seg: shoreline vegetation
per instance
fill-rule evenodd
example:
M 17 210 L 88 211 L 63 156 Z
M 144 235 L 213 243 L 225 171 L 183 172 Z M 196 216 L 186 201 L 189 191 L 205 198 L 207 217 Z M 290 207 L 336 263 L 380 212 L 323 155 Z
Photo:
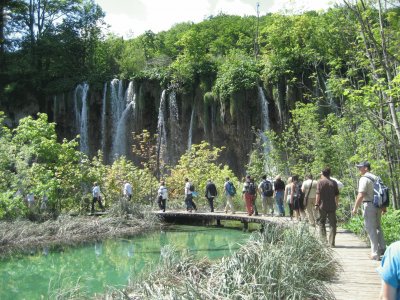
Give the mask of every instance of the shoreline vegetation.
M 213 263 L 206 259 L 196 259 L 188 254 L 177 253 L 173 248 L 167 246 L 162 249 L 160 258 L 156 270 L 150 274 L 144 275 L 137 281 L 133 281 L 125 288 L 121 290 L 112 289 L 95 299 L 335 299 L 334 295 L 325 284 L 330 281 L 336 276 L 341 267 L 333 255 L 333 251 L 323 243 L 309 230 L 308 226 L 287 226 L 267 224 L 263 233 L 259 232 L 253 233 L 248 241 L 236 252 Z
M 32 253 L 43 247 L 56 248 L 61 248 L 65 246 L 73 246 L 94 241 L 118 237 L 139 235 L 150 231 L 162 225 L 156 216 L 152 215 L 148 208 L 140 205 L 133 206 L 129 214 L 122 215 L 115 209 L 111 209 L 109 215 L 100 217 L 60 215 L 57 219 L 52 219 L 41 222 L 34 222 L 27 220 L 0 221 L 0 259 L 9 257 L 16 254 Z

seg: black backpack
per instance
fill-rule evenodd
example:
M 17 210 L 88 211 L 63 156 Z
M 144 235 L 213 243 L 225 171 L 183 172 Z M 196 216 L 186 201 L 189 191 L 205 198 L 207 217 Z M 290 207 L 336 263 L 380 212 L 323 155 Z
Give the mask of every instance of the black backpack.
M 189 189 L 191 192 L 195 191 L 195 188 L 193 184 L 191 182 L 189 188 Z
M 262 188 L 262 192 L 264 197 L 269 197 L 273 195 L 273 190 L 272 183 L 268 180 L 264 180 L 261 186 Z
M 302 185 L 302 182 L 297 182 L 295 187 L 294 200 L 294 204 L 296 208 L 304 208 L 304 201 L 305 195 L 302 191 L 301 189 Z
M 249 182 L 247 185 L 246 192 L 251 195 L 256 195 L 257 191 L 255 184 L 253 182 Z

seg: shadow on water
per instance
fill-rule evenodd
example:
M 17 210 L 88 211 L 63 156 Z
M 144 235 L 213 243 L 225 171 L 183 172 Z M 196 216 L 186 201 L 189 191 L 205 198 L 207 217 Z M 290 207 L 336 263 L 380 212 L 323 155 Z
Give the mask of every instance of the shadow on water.
M 232 229 L 224 227 L 210 227 L 188 226 L 182 226 L 167 226 L 160 231 L 129 238 L 121 238 L 96 242 L 75 247 L 58 247 L 54 248 L 44 247 L 38 251 L 30 250 L 28 255 L 20 255 L 6 259 L 0 260 L 0 279 L 3 287 L 0 291 L 0 299 L 33 299 L 48 298 L 53 291 L 59 288 L 67 289 L 75 286 L 78 281 L 88 294 L 101 293 L 109 286 L 121 287 L 127 284 L 130 278 L 138 278 L 144 271 L 148 272 L 159 260 L 164 246 L 171 246 L 179 253 L 188 252 L 198 258 L 207 257 L 211 259 L 217 259 L 229 255 L 240 247 L 250 235 L 238 229 Z

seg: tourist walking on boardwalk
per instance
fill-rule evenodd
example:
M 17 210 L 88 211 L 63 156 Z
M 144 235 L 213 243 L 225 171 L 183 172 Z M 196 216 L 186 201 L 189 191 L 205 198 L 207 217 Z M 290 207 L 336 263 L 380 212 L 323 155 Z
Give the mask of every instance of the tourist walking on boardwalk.
M 227 177 L 225 178 L 224 191 L 226 199 L 225 213 L 227 213 L 229 209 L 231 210 L 232 214 L 235 214 L 235 211 L 232 199 L 236 194 L 236 189 L 234 185 L 230 180 L 229 177 Z
M 218 194 L 217 189 L 215 185 L 212 181 L 211 179 L 208 179 L 205 191 L 205 196 L 208 201 L 210 207 L 210 211 L 213 212 L 214 212 L 214 199 Z
M 284 203 L 285 184 L 282 180 L 280 175 L 277 175 L 274 182 L 274 195 L 277 207 L 278 207 L 279 215 L 280 216 L 282 217 L 285 216 Z
M 258 188 L 259 193 L 262 201 L 262 207 L 263 215 L 266 216 L 268 210 L 272 217 L 274 214 L 274 210 L 273 191 L 273 187 L 272 183 L 268 180 L 267 179 L 266 175 L 262 175 L 262 181 L 259 183 Z
M 104 210 L 104 208 L 102 204 L 100 193 L 101 193 L 100 188 L 97 182 L 94 182 L 92 192 L 92 196 L 93 196 L 91 208 L 91 213 L 93 213 L 95 212 L 94 207 L 95 202 L 98 202 L 99 205 L 103 212 Z
M 304 195 L 302 191 L 301 192 L 301 187 L 302 185 L 299 179 L 298 175 L 293 175 L 292 178 L 291 188 L 290 201 L 292 208 L 295 213 L 297 221 L 298 220 L 305 220 L 305 215 L 303 203 L 304 199 Z
M 376 208 L 372 202 L 374 195 L 374 183 L 378 177 L 370 172 L 371 168 L 370 164 L 367 160 L 356 165 L 359 170 L 361 176 L 359 180 L 358 189 L 358 194 L 352 212 L 354 216 L 357 212 L 362 203 L 363 207 L 364 225 L 369 237 L 371 246 L 371 251 L 370 258 L 374 260 L 379 260 L 381 254 L 383 254 L 386 247 L 382 229 L 381 226 L 381 217 L 382 211 L 386 212 L 386 208 Z
M 166 202 L 168 198 L 168 191 L 165 185 L 165 181 L 161 181 L 160 184 L 160 186 L 158 190 L 158 196 L 157 201 L 159 208 L 162 212 L 165 212 L 166 208 Z
M 291 204 L 291 200 L 292 182 L 292 177 L 290 177 L 289 176 L 288 181 L 285 187 L 284 195 L 284 199 L 286 202 L 289 208 L 289 214 L 291 220 L 293 217 L 293 205 Z
M 127 181 L 125 181 L 123 192 L 124 195 L 128 201 L 130 201 L 132 197 L 132 185 Z
M 256 186 L 252 180 L 250 175 L 247 175 L 245 181 L 244 186 L 243 184 L 242 196 L 245 202 L 247 212 L 249 216 L 253 215 L 253 212 L 255 216 L 256 215 L 255 210 L 255 208 Z
M 330 179 L 331 170 L 328 167 L 322 170 L 321 178 L 322 179 L 318 180 L 316 194 L 315 207 L 319 209 L 319 216 L 318 220 L 320 236 L 323 241 L 326 241 L 326 220 L 328 217 L 330 228 L 329 241 L 329 245 L 333 247 L 335 246 L 336 224 L 337 224 L 336 211 L 339 201 L 339 190 L 336 181 Z
M 382 280 L 381 291 L 380 299 L 391 300 L 395 300 L 400 299 L 400 240 L 391 244 L 386 250 L 382 259 L 381 266 L 377 270 L 379 273 Z
M 197 208 L 193 200 L 194 185 L 190 182 L 188 178 L 185 178 L 185 189 L 184 187 L 185 194 L 185 198 L 186 210 L 190 212 L 192 212 L 192 210 L 197 210 Z
M 28 193 L 27 198 L 26 196 L 28 206 L 31 210 L 34 207 L 35 201 L 34 193 L 33 192 L 29 192 L 31 193 Z
M 318 210 L 315 209 L 315 201 L 316 197 L 317 181 L 312 179 L 314 177 L 310 174 L 306 176 L 306 180 L 303 183 L 301 189 L 305 196 L 304 199 L 304 206 L 307 216 L 309 222 L 311 226 L 315 227 L 316 225 L 316 221 L 318 217 L 317 212 L 318 214 Z

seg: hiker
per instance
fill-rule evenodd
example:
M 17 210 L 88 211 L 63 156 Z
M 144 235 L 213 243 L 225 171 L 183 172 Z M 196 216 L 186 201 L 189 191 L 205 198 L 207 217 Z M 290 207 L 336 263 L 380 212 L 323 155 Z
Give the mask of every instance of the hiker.
M 34 207 L 35 201 L 34 193 L 32 192 L 30 192 L 27 196 L 27 202 L 28 206 L 30 209 Z
M 329 244 L 331 247 L 335 247 L 336 224 L 337 224 L 336 211 L 339 201 L 339 190 L 336 181 L 330 179 L 331 170 L 328 166 L 322 170 L 320 179 L 317 183 L 315 206 L 315 208 L 319 210 L 319 216 L 318 220 L 320 237 L 326 242 L 326 219 L 328 218 L 330 227 L 329 240 Z
M 165 212 L 166 208 L 166 202 L 168 198 L 168 191 L 165 185 L 165 181 L 161 181 L 160 184 L 160 186 L 158 190 L 158 197 L 157 202 L 159 207 L 162 212 Z
M 363 208 L 363 213 L 365 230 L 367 231 L 370 240 L 371 248 L 370 259 L 375 260 L 380 260 L 380 255 L 383 254 L 386 247 L 382 229 L 381 226 L 381 216 L 382 212 L 386 212 L 386 208 L 376 208 L 372 202 L 374 195 L 374 183 L 377 178 L 375 175 L 370 172 L 371 168 L 369 161 L 364 161 L 356 165 L 359 170 L 361 176 L 359 180 L 358 189 L 358 194 L 352 211 L 352 215 L 355 215 L 362 202 Z
M 235 214 L 235 211 L 232 199 L 235 195 L 236 193 L 236 189 L 232 182 L 230 181 L 229 177 L 226 177 L 225 180 L 224 188 L 224 192 L 226 197 L 226 201 L 225 212 L 226 214 L 228 211 L 228 209 L 230 209 L 232 214 Z
M 292 183 L 292 177 L 290 177 L 289 176 L 288 181 L 285 187 L 284 195 L 284 199 L 288 205 L 289 209 L 289 214 L 291 221 L 293 217 L 293 211 L 294 213 L 293 207 L 291 203 L 291 199 Z
M 186 209 L 188 212 L 192 212 L 192 210 L 197 210 L 197 208 L 194 202 L 193 201 L 193 193 L 195 189 L 194 190 L 194 185 L 190 182 L 188 178 L 185 178 L 185 199 Z
M 98 203 L 103 212 L 105 210 L 102 204 L 100 193 L 101 193 L 100 188 L 97 182 L 94 182 L 92 192 L 92 196 L 93 196 L 91 208 L 91 213 L 93 213 L 95 212 L 94 207 L 95 202 L 99 202 Z
M 210 207 L 210 211 L 213 212 L 214 212 L 214 199 L 218 194 L 217 189 L 215 185 L 212 181 L 211 179 L 208 179 L 205 191 L 205 196 L 208 201 Z
M 266 216 L 267 214 L 267 209 L 269 209 L 269 212 L 273 217 L 274 213 L 273 190 L 273 186 L 271 182 L 267 179 L 266 175 L 262 175 L 262 180 L 259 184 L 258 187 L 258 191 L 262 200 L 262 207 L 263 215 Z
M 293 175 L 292 177 L 290 202 L 292 206 L 293 211 L 295 212 L 296 218 L 298 221 L 303 220 L 305 219 L 305 215 L 303 203 L 304 199 L 304 195 L 301 189 L 302 184 L 299 180 L 299 179 L 298 175 Z
M 243 184 L 242 196 L 244 200 L 246 205 L 246 209 L 249 216 L 254 215 L 252 214 L 257 215 L 256 211 L 255 200 L 257 194 L 256 190 L 257 191 L 256 187 L 254 183 L 254 179 L 252 179 L 250 175 L 247 175 L 245 181 L 244 186 Z
M 125 181 L 123 192 L 124 195 L 128 201 L 130 201 L 132 197 L 132 185 L 127 181 Z
M 283 217 L 284 215 L 285 217 L 284 202 L 285 184 L 282 180 L 280 175 L 279 175 L 275 177 L 274 186 L 274 196 L 279 213 L 279 216 Z
M 46 194 L 45 192 L 43 195 L 41 204 L 40 209 L 41 210 L 43 211 L 47 209 L 48 199 L 47 195 Z
M 318 217 L 317 212 L 318 214 L 318 210 L 315 209 L 315 202 L 317 185 L 317 181 L 312 178 L 314 177 L 310 174 L 306 175 L 306 179 L 303 183 L 301 189 L 305 196 L 304 199 L 304 206 L 307 216 L 309 224 L 314 227 L 316 226 L 316 221 Z
M 400 298 L 400 241 L 396 241 L 389 246 L 385 252 L 382 260 L 381 265 L 377 270 L 380 275 L 382 281 L 381 286 L 381 290 L 380 299 L 396 300 Z

